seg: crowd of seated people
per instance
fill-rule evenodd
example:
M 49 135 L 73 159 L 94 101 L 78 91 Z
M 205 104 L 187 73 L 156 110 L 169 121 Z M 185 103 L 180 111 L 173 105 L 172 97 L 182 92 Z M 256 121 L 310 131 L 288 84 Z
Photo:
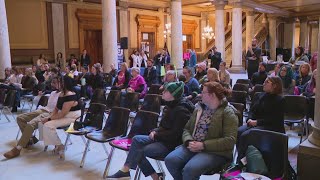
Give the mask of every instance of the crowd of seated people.
M 138 92 L 142 100 L 153 84 L 161 84 L 164 111 L 159 127 L 151 131 L 149 135 L 136 135 L 133 139 L 127 158 L 122 168 L 116 173 L 107 178 L 118 178 L 130 176 L 129 170 L 139 166 L 145 176 L 150 176 L 154 179 L 159 179 L 159 175 L 152 167 L 146 158 L 150 156 L 162 157 L 171 175 L 176 179 L 197 179 L 208 170 L 221 166 L 232 160 L 232 148 L 236 145 L 239 155 L 238 157 L 242 157 L 246 150 L 243 144 L 248 133 L 253 129 L 264 129 L 281 133 L 285 133 L 284 124 L 284 95 L 293 95 L 298 88 L 298 95 L 314 96 L 316 85 L 315 77 L 317 70 L 315 69 L 311 75 L 312 68 L 305 61 L 300 65 L 296 74 L 293 66 L 289 64 L 276 64 L 274 72 L 266 72 L 266 63 L 259 63 L 257 72 L 252 73 L 250 86 L 253 90 L 256 85 L 262 85 L 264 92 L 260 94 L 253 100 L 249 110 L 246 123 L 238 125 L 237 110 L 228 102 L 227 97 L 231 95 L 230 74 L 227 70 L 225 62 L 221 62 L 218 71 L 215 67 L 208 68 L 205 62 L 197 63 L 195 76 L 192 68 L 185 66 L 181 75 L 178 80 L 174 65 L 170 64 L 170 57 L 166 51 L 157 55 L 153 60 L 144 58 L 146 54 L 133 53 L 133 56 L 142 56 L 143 62 L 129 69 L 127 63 L 122 63 L 118 71 L 112 63 L 110 74 L 114 80 L 110 88 L 114 90 L 122 91 L 122 95 L 128 92 Z M 26 68 L 24 76 L 14 67 L 10 70 L 6 68 L 6 80 L 0 87 L 3 88 L 19 90 L 19 97 L 25 89 L 27 93 L 37 91 L 36 95 L 46 93 L 50 93 L 48 105 L 30 113 L 25 113 L 17 116 L 17 122 L 22 134 L 17 146 L 3 155 L 9 159 L 19 156 L 23 148 L 33 145 L 39 140 L 33 136 L 33 131 L 39 128 L 45 145 L 55 145 L 53 153 L 58 154 L 60 158 L 64 158 L 64 147 L 56 131 L 58 127 L 68 126 L 78 118 L 81 113 L 78 101 L 81 95 L 91 99 L 95 89 L 106 89 L 104 75 L 101 64 L 97 63 L 92 66 L 81 66 L 81 72 L 78 72 L 78 60 L 73 56 L 63 72 L 58 66 L 50 67 L 41 56 L 35 68 Z M 160 79 L 158 67 L 164 65 L 165 75 Z M 300 61 L 305 58 L 301 55 L 296 57 L 294 61 Z M 140 75 L 141 68 L 145 69 Z

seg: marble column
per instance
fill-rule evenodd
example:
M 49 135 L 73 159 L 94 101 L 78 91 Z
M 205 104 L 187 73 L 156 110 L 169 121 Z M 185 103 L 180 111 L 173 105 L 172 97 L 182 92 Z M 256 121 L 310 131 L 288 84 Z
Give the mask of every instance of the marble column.
M 120 37 L 124 37 L 129 37 L 129 22 L 128 11 L 128 0 L 121 0 L 119 3 L 119 13 L 120 29 L 122 29 L 118 32 L 120 32 Z M 129 54 L 128 49 L 125 49 L 124 51 L 125 61 L 129 58 Z M 127 43 L 129 46 L 129 42 Z M 129 40 L 129 38 L 128 39 L 128 41 L 130 41 Z
M 238 73 L 243 73 L 245 72 L 243 67 L 242 66 L 242 6 L 241 2 L 236 2 L 231 5 L 233 5 L 232 14 L 232 67 L 230 70 L 230 71 Z
M 312 36 L 311 41 L 311 54 L 312 54 L 317 51 L 318 51 L 318 42 L 317 38 L 316 38 L 319 32 L 319 28 L 317 23 L 313 23 L 309 25 L 311 25 L 311 38 Z
M 291 50 L 291 56 L 294 56 L 295 42 L 295 19 L 291 18 L 292 19 L 287 19 L 284 25 L 284 48 L 290 48 Z
M 11 61 L 10 48 L 9 39 L 8 28 L 6 11 L 5 4 L 5 0 L 0 0 L 0 79 L 4 79 L 5 77 L 5 68 L 7 67 L 11 67 Z
M 245 47 L 247 52 L 248 50 L 249 45 L 251 48 L 252 44 L 252 40 L 254 36 L 254 16 L 255 12 L 252 10 L 248 10 L 246 13 L 246 47 Z
M 183 51 L 182 40 L 183 42 L 182 35 L 182 11 L 181 0 L 171 0 L 171 63 L 173 63 L 179 71 L 180 70 L 183 68 Z
M 106 0 L 102 1 L 102 35 L 103 55 L 103 66 L 104 72 L 108 72 L 112 69 L 110 69 L 110 66 L 113 62 L 115 65 L 115 67 L 118 67 L 117 44 L 117 31 L 116 10 L 116 0 L 109 0 L 105 1 Z
M 215 4 L 215 46 L 217 47 L 217 51 L 220 52 L 221 52 L 221 57 L 224 62 L 225 60 L 225 31 L 224 12 L 224 8 L 226 4 L 226 1 L 222 0 L 217 0 L 219 1 L 215 1 L 214 6 Z
M 300 38 L 299 45 L 305 48 L 308 48 L 308 40 L 309 42 L 308 35 L 308 19 L 305 17 L 301 17 L 300 19 L 299 17 L 300 23 Z
M 270 60 L 276 60 L 277 37 L 277 17 L 273 16 L 268 16 L 268 22 L 269 26 L 268 24 L 269 38 L 269 42 L 270 56 Z
M 297 157 L 297 172 L 299 179 L 320 179 L 320 174 L 315 172 L 316 169 L 317 171 L 317 165 L 319 165 L 320 157 L 320 110 L 319 112 L 320 106 L 320 88 L 316 88 L 314 119 L 313 130 L 311 134 L 306 141 L 302 142 L 299 146 L 299 151 Z M 320 35 L 319 31 L 317 36 L 313 36 L 312 39 L 318 39 L 318 52 L 320 52 Z M 317 73 L 316 81 L 316 85 L 320 83 L 320 73 Z M 317 64 L 317 69 L 320 69 L 320 63 Z M 320 28 L 320 24 L 318 24 L 318 28 Z M 320 21 L 320 17 L 318 21 L 319 23 Z
M 56 3 L 52 3 L 52 14 L 53 32 L 54 51 L 55 57 L 60 52 L 62 53 L 63 59 L 64 60 L 62 63 L 61 68 L 64 69 L 66 65 L 66 53 L 65 40 L 64 21 L 64 17 L 63 4 Z
M 201 12 L 201 24 L 200 28 L 201 27 L 200 29 L 202 29 L 207 26 L 208 13 L 204 12 Z M 207 45 L 207 40 L 203 38 L 201 38 L 201 48 L 203 51 L 203 53 L 207 53 L 206 50 L 208 48 Z

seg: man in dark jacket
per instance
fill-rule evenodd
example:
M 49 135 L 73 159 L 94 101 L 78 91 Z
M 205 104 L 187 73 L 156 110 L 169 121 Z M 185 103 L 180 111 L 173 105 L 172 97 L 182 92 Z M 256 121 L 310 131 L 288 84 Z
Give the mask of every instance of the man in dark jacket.
M 221 53 L 216 50 L 218 49 L 214 46 L 212 49 L 211 60 L 211 66 L 209 67 L 213 68 L 217 68 L 215 69 L 219 70 L 219 66 L 222 60 L 221 55 Z
M 268 75 L 266 71 L 266 63 L 262 62 L 259 65 L 258 72 L 254 73 L 252 76 L 251 81 L 251 85 L 254 86 L 257 84 L 263 85 L 264 82 Z
M 148 87 L 149 87 L 153 84 L 157 84 L 158 83 L 157 79 L 156 70 L 154 66 L 153 68 L 153 62 L 150 58 L 148 61 L 147 59 L 147 67 L 144 72 L 144 75 L 143 76 L 146 82 Z
M 81 66 L 89 66 L 91 62 L 90 60 L 90 56 L 87 54 L 87 50 L 85 49 L 84 49 L 82 54 L 80 58 Z
M 194 109 L 193 104 L 189 101 L 182 98 L 184 86 L 184 82 L 172 82 L 165 85 L 163 94 L 162 98 L 165 102 L 166 106 L 164 110 L 164 114 L 159 127 L 150 132 L 149 136 L 143 135 L 137 135 L 133 138 L 129 153 L 125 163 L 121 170 L 119 170 L 116 174 L 107 177 L 108 179 L 125 178 L 130 178 L 130 174 L 129 169 L 136 169 L 137 164 L 146 177 L 151 175 L 152 179 L 157 179 L 159 178 L 152 166 L 146 158 L 147 157 L 164 157 L 177 147 L 178 145 L 182 144 L 181 136 L 185 125 L 189 119 Z

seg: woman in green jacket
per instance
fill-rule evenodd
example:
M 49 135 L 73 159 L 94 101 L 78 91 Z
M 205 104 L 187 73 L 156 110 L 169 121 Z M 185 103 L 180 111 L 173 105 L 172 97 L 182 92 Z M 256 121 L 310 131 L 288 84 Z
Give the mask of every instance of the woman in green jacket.
M 182 137 L 183 145 L 172 152 L 165 158 L 165 163 L 169 171 L 175 180 L 188 180 L 199 179 L 201 175 L 209 170 L 220 166 L 231 160 L 232 160 L 232 151 L 236 142 L 238 123 L 238 119 L 235 113 L 235 109 L 229 105 L 225 97 L 230 92 L 219 83 L 215 82 L 206 82 L 202 92 L 202 103 L 198 104 L 191 118 L 186 125 Z

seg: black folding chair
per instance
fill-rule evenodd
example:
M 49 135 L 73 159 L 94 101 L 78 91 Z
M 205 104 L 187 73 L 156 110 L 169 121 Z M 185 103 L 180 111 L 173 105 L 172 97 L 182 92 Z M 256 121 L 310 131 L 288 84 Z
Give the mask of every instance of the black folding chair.
M 118 107 L 113 107 L 111 110 L 107 120 L 102 131 L 94 131 L 85 135 L 86 138 L 88 139 L 86 145 L 81 162 L 80 166 L 81 168 L 83 167 L 90 143 L 92 141 L 104 144 L 113 140 L 116 138 L 126 136 L 128 124 L 130 110 L 126 108 Z M 105 170 L 103 176 L 104 179 L 108 173 L 107 170 L 108 172 L 107 166 L 108 168 L 111 161 L 111 156 L 113 152 L 108 153 L 105 148 L 105 150 L 108 156 L 108 158 Z
M 148 92 L 146 93 L 149 94 L 161 94 L 161 89 L 160 91 L 161 84 L 152 84 L 150 87 Z
M 308 120 L 306 119 L 307 113 L 307 100 L 305 96 L 286 95 L 285 97 L 284 95 L 285 103 L 285 111 L 284 120 L 285 124 L 301 124 L 302 126 L 302 130 L 300 134 L 301 135 L 300 142 L 301 144 L 304 133 L 308 136 Z
M 144 98 L 143 104 L 142 105 L 141 110 L 149 111 L 157 113 L 160 113 L 161 99 L 162 99 L 160 95 L 154 94 L 147 94 Z
M 109 110 L 113 107 L 119 107 L 120 105 L 121 95 L 121 91 L 117 90 L 110 90 L 110 91 L 107 98 L 106 102 L 107 110 Z
M 7 94 L 4 100 L 3 104 L 0 104 L 0 117 L 1 119 L 1 114 L 3 114 L 9 123 L 10 122 L 11 122 L 9 118 L 6 113 L 3 112 L 5 111 L 11 115 L 14 121 L 15 118 L 12 112 L 11 111 L 12 108 L 15 104 L 16 96 L 16 92 L 17 94 L 16 90 L 9 90 L 7 93 Z M 2 89 L 1 89 L 1 90 L 5 91 Z

